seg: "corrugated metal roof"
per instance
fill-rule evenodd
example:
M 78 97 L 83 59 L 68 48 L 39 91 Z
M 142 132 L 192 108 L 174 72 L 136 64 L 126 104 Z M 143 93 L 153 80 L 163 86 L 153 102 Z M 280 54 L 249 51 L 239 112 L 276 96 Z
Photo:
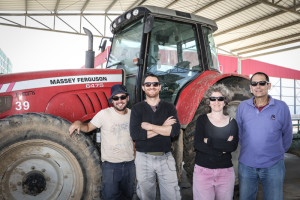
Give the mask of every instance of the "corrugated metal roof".
M 0 25 L 14 26 L 18 27 L 31 28 L 42 30 L 63 32 L 77 34 L 82 34 L 82 26 L 90 26 L 94 31 L 95 35 L 100 37 L 112 35 L 107 29 L 111 21 L 118 15 L 135 6 L 142 5 L 151 5 L 168 8 L 199 15 L 216 21 L 219 28 L 214 34 L 217 47 L 233 53 L 233 55 L 250 56 L 256 55 L 265 51 L 271 52 L 275 48 L 277 50 L 281 48 L 286 49 L 300 42 L 300 0 L 194 0 L 122 0 L 17 0 L 0 0 Z

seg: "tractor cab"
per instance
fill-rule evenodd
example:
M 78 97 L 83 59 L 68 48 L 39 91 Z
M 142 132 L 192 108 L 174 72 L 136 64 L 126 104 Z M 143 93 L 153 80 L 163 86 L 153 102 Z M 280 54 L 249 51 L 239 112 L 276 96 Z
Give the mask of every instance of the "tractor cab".
M 180 92 L 189 82 L 193 80 L 206 70 L 219 71 L 219 66 L 214 42 L 212 34 L 217 28 L 214 21 L 195 15 L 167 9 L 150 6 L 141 6 L 128 11 L 113 21 L 111 25 L 111 30 L 114 35 L 112 42 L 110 54 L 108 59 L 107 68 L 114 69 L 124 69 L 126 73 L 126 85 L 131 96 L 131 105 L 144 99 L 141 87 L 141 79 L 145 73 L 152 73 L 158 76 L 162 85 L 160 97 L 166 101 L 176 104 Z

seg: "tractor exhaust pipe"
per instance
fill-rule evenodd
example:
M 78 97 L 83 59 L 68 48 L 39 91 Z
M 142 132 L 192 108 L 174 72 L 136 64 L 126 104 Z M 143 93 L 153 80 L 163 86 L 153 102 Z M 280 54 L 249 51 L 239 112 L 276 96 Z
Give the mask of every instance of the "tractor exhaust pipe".
M 89 38 L 88 45 L 88 51 L 86 51 L 85 64 L 85 68 L 94 68 L 94 66 L 95 52 L 93 50 L 93 35 L 90 30 L 87 29 L 83 27 L 84 31 L 88 36 L 89 37 L 88 40 Z

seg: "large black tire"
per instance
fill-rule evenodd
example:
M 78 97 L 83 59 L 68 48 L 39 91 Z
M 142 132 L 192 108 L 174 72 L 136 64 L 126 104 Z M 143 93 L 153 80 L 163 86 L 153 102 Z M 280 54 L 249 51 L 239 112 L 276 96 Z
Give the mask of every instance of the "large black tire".
M 194 147 L 194 136 L 196 125 L 196 121 L 199 116 L 200 115 L 205 114 L 205 108 L 203 100 L 198 107 L 196 112 L 192 120 L 184 131 L 183 138 L 183 145 L 184 149 L 183 154 L 183 163 L 184 161 L 183 167 L 186 172 L 186 174 L 191 183 L 192 183 L 192 179 L 194 167 L 194 163 L 196 152 L 195 154 Z
M 70 199 L 100 199 L 101 174 L 100 157 L 99 153 L 96 149 L 89 137 L 82 134 L 74 134 L 70 137 L 68 131 L 70 124 L 67 120 L 54 116 L 45 114 L 29 113 L 21 115 L 16 115 L 0 120 L 0 199 L 14 200 L 13 199 L 21 200 L 44 199 L 42 200 L 59 199 L 63 200 Z
M 201 101 L 194 116 L 192 120 L 184 131 L 183 142 L 184 146 L 183 157 L 184 164 L 183 167 L 185 170 L 188 178 L 191 183 L 192 183 L 192 179 L 194 167 L 194 163 L 196 152 L 195 154 L 194 147 L 194 134 L 196 126 L 196 121 L 200 114 L 205 114 L 205 108 L 204 101 Z M 250 92 L 248 88 L 242 88 L 238 86 L 234 85 L 227 85 L 227 86 L 234 94 L 234 96 L 232 100 L 229 104 L 229 106 L 228 111 L 230 116 L 235 118 L 236 111 L 237 107 L 241 101 L 245 100 L 250 98 L 251 96 Z M 238 162 L 239 148 L 238 149 L 238 150 L 233 153 L 232 154 L 232 159 L 235 169 L 236 175 L 237 173 L 237 169 L 236 167 Z

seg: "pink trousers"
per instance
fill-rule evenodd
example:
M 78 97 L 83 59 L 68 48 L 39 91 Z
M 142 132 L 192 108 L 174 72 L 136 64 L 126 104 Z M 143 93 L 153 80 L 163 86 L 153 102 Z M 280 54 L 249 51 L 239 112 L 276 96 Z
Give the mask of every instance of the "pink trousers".
M 193 199 L 196 200 L 232 200 L 233 198 L 234 187 L 235 181 L 235 175 L 233 167 L 220 169 L 210 169 L 199 166 L 195 164 L 193 176 Z

